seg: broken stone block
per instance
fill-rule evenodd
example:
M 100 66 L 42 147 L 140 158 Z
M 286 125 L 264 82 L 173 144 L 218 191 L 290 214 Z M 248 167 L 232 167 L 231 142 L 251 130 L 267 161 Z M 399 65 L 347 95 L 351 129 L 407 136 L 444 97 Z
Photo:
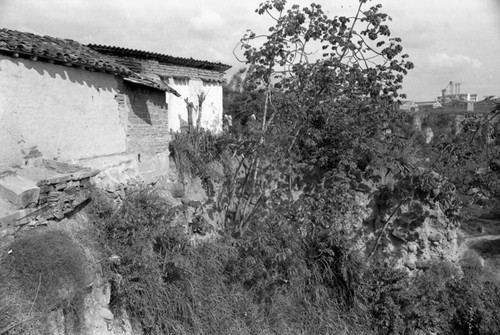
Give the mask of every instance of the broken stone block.
M 90 193 L 88 192 L 78 192 L 75 196 L 75 198 L 73 202 L 73 206 L 75 207 L 81 204 L 90 198 Z
M 15 224 L 16 226 L 20 226 L 25 225 L 31 223 L 34 219 L 35 218 L 27 216 L 15 221 L 14 225 Z
M 66 175 L 66 176 L 53 177 L 46 180 L 46 184 L 49 185 L 54 185 L 64 183 L 70 180 L 70 177 Z
M 44 185 L 39 187 L 40 191 L 40 193 L 47 193 L 53 190 L 54 187 L 49 185 Z
M 47 181 L 45 180 L 41 180 L 37 182 L 36 185 L 38 187 L 48 186 L 47 185 Z
M 77 186 L 70 186 L 65 189 L 64 190 L 63 192 L 69 195 L 75 195 L 78 191 Z
M 416 268 L 416 267 L 415 263 L 411 262 L 412 261 L 408 261 L 404 264 L 408 269 L 413 270 L 417 269 Z
M 48 195 L 46 194 L 40 194 L 39 200 L 38 204 L 41 205 L 47 203 L 48 199 Z
M 99 172 L 99 170 L 94 170 L 90 171 L 81 171 L 74 173 L 71 174 L 71 180 L 76 181 L 92 177 L 96 176 Z
M 40 191 L 34 182 L 16 175 L 8 175 L 0 179 L 0 197 L 2 197 L 6 200 L 13 204 L 19 209 L 23 209 L 28 207 L 33 204 L 36 205 L 39 199 Z
M 80 186 L 83 188 L 89 188 L 91 185 L 90 177 L 86 177 L 88 178 L 81 179 L 80 182 Z
M 67 183 L 65 182 L 60 183 L 55 185 L 55 190 L 57 190 L 57 191 L 65 189 L 67 187 Z
M 432 242 L 436 242 L 439 243 L 442 239 L 442 235 L 439 233 L 436 233 L 432 234 L 428 236 L 428 240 Z
M 48 193 L 48 202 L 58 202 L 60 200 L 62 193 L 63 192 L 56 191 L 52 191 Z
M 0 218 L 0 227 L 5 228 L 9 226 L 21 225 L 30 221 L 30 216 L 36 212 L 40 209 L 24 209 L 15 212 L 7 216 Z
M 57 210 L 52 213 L 56 219 L 60 220 L 64 218 L 64 214 L 62 210 L 60 209 Z

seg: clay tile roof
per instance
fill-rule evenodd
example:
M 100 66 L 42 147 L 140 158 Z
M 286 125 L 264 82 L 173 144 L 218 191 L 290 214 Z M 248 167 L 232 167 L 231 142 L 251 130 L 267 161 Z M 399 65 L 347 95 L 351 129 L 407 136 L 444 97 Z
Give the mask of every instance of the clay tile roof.
M 121 56 L 128 56 L 146 59 L 155 59 L 161 62 L 176 65 L 217 71 L 220 72 L 224 72 L 230 68 L 231 66 L 218 62 L 213 62 L 198 60 L 191 58 L 183 58 L 171 56 L 169 55 L 151 52 L 133 49 L 129 49 L 120 47 L 92 44 L 87 46 L 99 52 Z
M 134 74 L 131 70 L 108 57 L 84 45 L 69 39 L 61 39 L 48 36 L 43 36 L 2 28 L 0 31 L 0 53 L 16 54 L 19 56 L 35 56 L 41 61 L 53 61 L 63 63 L 69 66 L 82 66 L 88 69 L 129 76 Z

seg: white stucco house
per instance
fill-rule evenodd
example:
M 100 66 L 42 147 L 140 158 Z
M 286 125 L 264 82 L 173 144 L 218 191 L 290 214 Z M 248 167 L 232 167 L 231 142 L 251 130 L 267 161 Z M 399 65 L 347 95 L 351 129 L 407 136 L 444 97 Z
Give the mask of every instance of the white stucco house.
M 181 95 L 181 99 L 167 91 L 167 102 L 169 106 L 169 113 L 168 124 L 170 130 L 179 131 L 187 124 L 187 111 L 185 99 L 194 104 L 195 108 L 193 119 L 197 119 L 198 96 L 203 94 L 205 98 L 202 107 L 201 127 L 214 132 L 222 131 L 223 108 L 222 104 L 223 98 L 222 84 L 224 81 L 223 74 L 231 67 L 225 64 L 177 57 L 145 51 L 109 46 L 91 44 L 89 47 L 98 52 L 129 68 L 143 77 L 166 84 Z
M 72 40 L 43 36 L 0 28 L 0 167 L 19 166 L 25 158 L 35 152 L 47 159 L 72 162 L 114 155 L 133 155 L 140 163 L 147 157 L 156 157 L 168 151 L 169 132 L 180 130 L 187 117 L 185 98 L 195 103 L 197 95 L 203 93 L 207 95 L 203 105 L 202 127 L 215 131 L 222 130 L 222 76 L 229 66 L 219 63 L 181 58 L 141 51 L 95 45 L 84 45 Z

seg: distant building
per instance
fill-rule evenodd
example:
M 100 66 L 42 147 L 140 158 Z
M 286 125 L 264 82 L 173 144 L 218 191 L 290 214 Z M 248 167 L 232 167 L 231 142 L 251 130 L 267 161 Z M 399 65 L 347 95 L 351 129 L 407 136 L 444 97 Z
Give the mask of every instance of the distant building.
M 442 90 L 441 96 L 437 97 L 437 101 L 443 104 L 450 103 L 448 102 L 455 101 L 470 102 L 474 103 L 474 102 L 478 101 L 478 95 L 474 93 L 475 94 L 467 93 L 460 93 L 460 83 L 455 83 L 450 81 L 448 85 Z
M 411 112 L 421 112 L 432 111 L 442 113 L 457 113 L 461 114 L 475 112 L 480 113 L 489 112 L 495 107 L 499 100 L 499 99 L 492 96 L 485 97 L 485 99 L 480 101 L 477 94 L 467 93 L 460 93 L 460 83 L 456 83 L 450 82 L 442 91 L 441 96 L 437 97 L 435 101 L 420 101 L 422 102 L 407 101 L 401 102 L 400 109 Z

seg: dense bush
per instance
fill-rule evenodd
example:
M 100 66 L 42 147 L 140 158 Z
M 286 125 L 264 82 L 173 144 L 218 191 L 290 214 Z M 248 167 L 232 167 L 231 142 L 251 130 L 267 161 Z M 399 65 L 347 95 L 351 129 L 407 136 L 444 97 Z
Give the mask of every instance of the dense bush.
M 443 262 L 435 262 L 425 271 L 420 272 L 414 277 L 410 278 L 401 271 L 384 268 L 376 268 L 372 273 L 367 273 L 366 284 L 372 288 L 367 295 L 374 324 L 379 334 L 411 334 L 420 329 L 425 333 L 450 334 L 497 334 L 500 330 L 500 311 L 498 305 L 500 297 L 500 282 L 481 266 L 477 256 L 471 255 L 463 260 L 460 268 Z
M 17 238 L 3 250 L 0 260 L 0 333 L 15 334 L 19 333 L 40 334 L 47 331 L 45 319 L 51 311 L 57 308 L 62 308 L 67 317 L 73 321 L 75 329 L 79 329 L 83 318 L 84 296 L 89 283 L 88 266 L 84 252 L 78 244 L 63 231 L 42 228 L 27 232 Z
M 224 155 L 227 148 L 228 142 L 231 142 L 231 137 L 220 135 L 215 135 L 208 131 L 202 130 L 193 130 L 189 132 L 180 132 L 172 134 L 172 139 L 169 144 L 170 153 L 174 160 L 176 166 L 178 170 L 179 176 L 182 180 L 188 176 L 195 176 L 199 177 L 203 180 L 208 178 L 217 179 L 222 178 L 221 173 L 217 168 L 217 165 L 224 161 Z

